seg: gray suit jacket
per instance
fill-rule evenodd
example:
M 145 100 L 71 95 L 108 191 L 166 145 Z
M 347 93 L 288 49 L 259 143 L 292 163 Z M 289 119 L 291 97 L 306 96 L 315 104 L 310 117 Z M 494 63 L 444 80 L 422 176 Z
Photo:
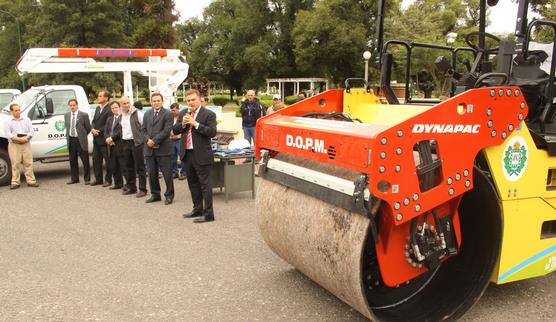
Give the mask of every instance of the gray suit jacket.
M 142 130 L 145 136 L 144 141 L 145 142 L 144 149 L 144 156 L 168 156 L 172 155 L 172 144 L 169 137 L 173 126 L 173 116 L 172 112 L 164 108 L 160 108 L 158 117 L 154 119 L 154 113 L 152 109 L 144 113 Z M 155 149 L 150 149 L 146 143 L 148 139 L 152 139 L 155 144 L 159 145 L 159 148 Z
M 79 110 L 77 113 L 76 130 L 81 147 L 84 151 L 88 151 L 88 142 L 87 137 L 91 130 L 91 126 L 88 114 Z M 67 112 L 64 116 L 66 127 L 66 137 L 68 148 L 69 150 L 69 146 L 71 123 L 71 112 Z

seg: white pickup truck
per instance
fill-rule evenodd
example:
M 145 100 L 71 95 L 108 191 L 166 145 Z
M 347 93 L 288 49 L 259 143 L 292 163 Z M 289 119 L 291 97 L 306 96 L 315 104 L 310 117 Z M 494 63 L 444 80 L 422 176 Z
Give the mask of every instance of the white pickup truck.
M 54 161 L 67 160 L 68 152 L 65 134 L 66 125 L 64 119 L 64 114 L 69 111 L 67 102 L 71 99 L 77 99 L 79 110 L 88 113 L 91 121 L 95 111 L 90 106 L 83 88 L 75 85 L 56 85 L 48 86 L 33 87 L 17 97 L 14 102 L 18 103 L 22 111 L 21 115 L 29 118 L 33 124 L 34 135 L 31 141 L 34 161 Z M 11 179 L 11 167 L 7 149 L 8 141 L 5 129 L 7 120 L 11 117 L 8 105 L 0 111 L 0 186 L 8 184 Z M 92 151 L 92 137 L 89 136 L 89 151 Z

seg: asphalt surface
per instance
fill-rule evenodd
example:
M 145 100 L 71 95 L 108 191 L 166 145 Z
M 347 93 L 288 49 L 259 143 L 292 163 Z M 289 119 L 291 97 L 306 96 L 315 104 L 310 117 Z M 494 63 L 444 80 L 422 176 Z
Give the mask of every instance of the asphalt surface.
M 65 184 L 69 176 L 68 163 L 61 163 L 44 165 L 35 163 L 35 172 L 41 186 L 37 189 L 24 186 L 11 192 L 8 187 L 0 187 L 0 321 L 7 321 L 236 321 L 365 321 L 361 315 L 285 263 L 268 249 L 257 231 L 253 202 L 249 192 L 234 194 L 226 205 L 222 192 L 215 195 L 216 222 L 198 225 L 182 218 L 182 214 L 190 210 L 191 202 L 185 181 L 176 181 L 176 196 L 174 204 L 165 207 L 162 203 L 145 204 L 144 200 L 99 187 Z M 502 286 L 491 285 L 477 305 L 465 316 L 464 321 L 556 321 L 556 273 L 548 276 Z

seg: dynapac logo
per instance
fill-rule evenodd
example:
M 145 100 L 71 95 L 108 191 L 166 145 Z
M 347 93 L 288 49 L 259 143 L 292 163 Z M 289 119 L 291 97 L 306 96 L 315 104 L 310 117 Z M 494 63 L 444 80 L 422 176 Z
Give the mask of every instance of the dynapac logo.
M 309 137 L 295 136 L 288 134 L 286 137 L 286 146 L 293 147 L 304 150 L 308 150 L 314 152 L 326 154 L 327 150 L 325 149 L 324 140 L 308 138 Z
M 477 124 L 473 125 L 467 124 L 469 125 L 459 124 L 414 124 L 412 131 L 414 133 L 466 133 L 477 134 L 479 133 L 480 125 Z

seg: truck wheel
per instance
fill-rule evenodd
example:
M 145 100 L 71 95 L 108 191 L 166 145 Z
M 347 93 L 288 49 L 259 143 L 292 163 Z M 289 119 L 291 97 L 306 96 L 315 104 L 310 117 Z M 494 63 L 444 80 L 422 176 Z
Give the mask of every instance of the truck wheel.
M 0 186 L 8 185 L 11 179 L 11 164 L 10 159 L 8 153 L 4 150 L 0 150 Z

